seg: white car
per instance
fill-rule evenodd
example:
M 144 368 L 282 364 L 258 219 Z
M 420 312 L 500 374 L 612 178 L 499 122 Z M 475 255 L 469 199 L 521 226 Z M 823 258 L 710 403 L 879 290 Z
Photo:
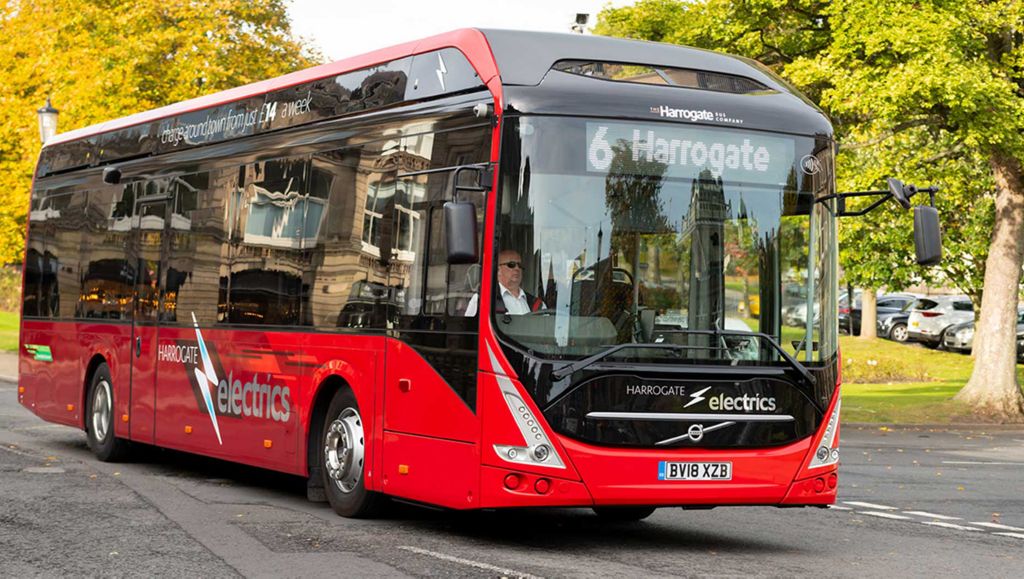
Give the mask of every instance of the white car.
M 933 296 L 920 298 L 913 304 L 908 320 L 909 340 L 920 342 L 931 348 L 936 348 L 940 346 L 945 332 L 950 326 L 975 319 L 971 300 L 966 296 Z

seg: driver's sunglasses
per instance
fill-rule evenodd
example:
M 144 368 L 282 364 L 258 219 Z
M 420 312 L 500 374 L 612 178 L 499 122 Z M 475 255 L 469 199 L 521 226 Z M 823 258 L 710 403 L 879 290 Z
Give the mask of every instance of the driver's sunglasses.
M 498 265 L 502 265 L 510 269 L 517 269 L 515 268 L 523 269 L 523 263 L 519 261 L 509 261 L 505 262 L 502 262 Z

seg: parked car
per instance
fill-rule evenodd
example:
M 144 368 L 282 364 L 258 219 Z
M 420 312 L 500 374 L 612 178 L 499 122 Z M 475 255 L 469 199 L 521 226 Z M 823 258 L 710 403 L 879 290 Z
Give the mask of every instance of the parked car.
M 975 323 L 972 319 L 971 321 L 960 323 L 949 327 L 945 333 L 943 340 L 943 347 L 950 350 L 968 354 L 972 348 L 975 329 Z M 1018 310 L 1018 316 L 1016 329 L 1017 337 L 1017 357 L 1019 361 L 1024 353 L 1024 344 L 1021 343 L 1024 338 L 1024 308 Z
M 808 308 L 806 302 L 792 306 L 784 307 L 782 311 L 783 323 L 788 326 L 795 327 L 806 327 L 807 323 L 807 312 Z M 816 302 L 813 307 L 813 314 L 812 325 L 817 325 L 820 319 L 820 310 L 819 306 Z
M 877 315 L 877 320 L 881 320 L 883 316 L 901 312 L 916 301 L 916 295 L 898 293 L 879 296 L 876 303 Z M 851 320 L 852 322 L 854 336 L 861 333 L 862 306 L 861 297 L 857 296 L 852 307 L 841 304 L 839 308 L 839 331 L 850 331 Z
M 949 327 L 955 324 L 973 320 L 974 314 L 972 303 L 967 296 L 933 296 L 919 299 L 913 304 L 908 321 L 908 335 L 910 340 L 920 342 L 931 348 L 936 348 L 942 345 L 944 334 Z
M 909 339 L 908 324 L 909 315 L 914 302 L 910 302 L 902 311 L 877 316 L 877 336 L 899 342 L 905 342 Z

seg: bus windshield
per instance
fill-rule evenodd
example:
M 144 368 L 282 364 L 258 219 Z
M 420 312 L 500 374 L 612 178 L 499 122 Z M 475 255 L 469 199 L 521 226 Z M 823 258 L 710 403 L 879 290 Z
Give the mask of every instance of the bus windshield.
M 834 192 L 832 143 L 822 139 L 689 124 L 579 118 L 519 117 L 506 119 L 493 286 L 495 327 L 507 342 L 543 358 L 581 359 L 623 344 L 639 345 L 609 352 L 609 358 L 663 362 L 694 360 L 716 363 L 783 363 L 776 348 L 754 332 L 769 336 L 802 363 L 825 362 L 836 353 L 835 206 L 824 197 Z

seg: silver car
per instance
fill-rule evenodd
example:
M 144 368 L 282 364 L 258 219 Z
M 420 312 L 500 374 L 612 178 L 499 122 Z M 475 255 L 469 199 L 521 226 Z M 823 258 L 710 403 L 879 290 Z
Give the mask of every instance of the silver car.
M 973 320 L 951 326 L 946 330 L 943 340 L 943 347 L 948 350 L 964 353 L 969 353 L 972 349 L 975 330 Z M 1018 311 L 1016 331 L 1019 339 L 1024 333 L 1024 307 Z M 1018 348 L 1018 359 L 1020 356 L 1020 348 Z
M 972 304 L 968 296 L 931 296 L 918 299 L 913 305 L 908 320 L 909 340 L 920 342 L 931 348 L 936 348 L 941 345 L 946 331 L 951 325 L 974 320 L 974 313 Z

